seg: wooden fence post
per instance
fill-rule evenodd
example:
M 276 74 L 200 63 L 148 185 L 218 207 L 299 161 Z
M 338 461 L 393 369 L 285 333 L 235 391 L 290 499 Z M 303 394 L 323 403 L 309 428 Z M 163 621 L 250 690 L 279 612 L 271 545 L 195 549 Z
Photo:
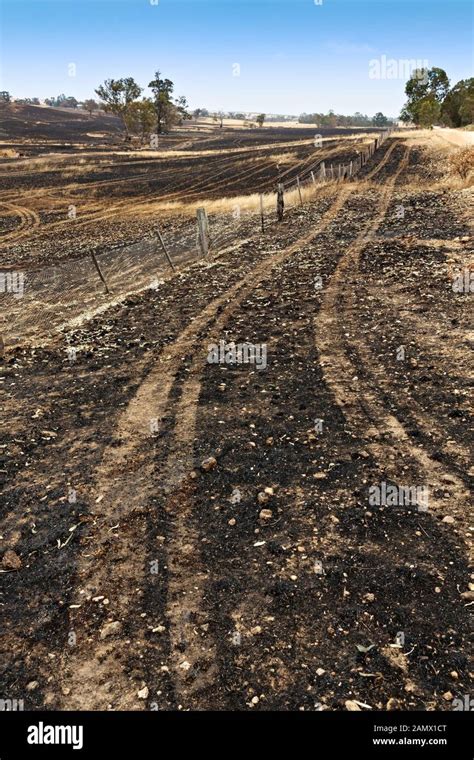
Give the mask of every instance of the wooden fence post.
M 161 245 L 167 259 L 173 271 L 175 271 L 175 267 L 169 254 L 164 242 L 159 226 L 157 224 L 157 234 Z
M 101 270 L 98 262 L 94 252 L 91 251 L 91 257 L 98 273 L 100 278 L 103 283 L 105 287 L 105 291 L 108 295 L 110 292 L 107 282 Z
M 300 182 L 299 176 L 297 176 L 297 185 L 299 197 L 300 203 L 300 205 L 303 205 Z
M 205 208 L 198 208 L 197 211 L 198 235 L 199 242 L 202 254 L 204 257 L 208 255 L 209 249 L 209 234 L 208 221 L 207 214 Z
M 283 221 L 284 207 L 284 187 L 282 183 L 279 182 L 277 192 L 277 217 L 279 222 Z
M 320 166 L 320 176 L 321 180 L 325 180 L 326 178 L 326 171 L 325 162 L 323 161 Z
M 313 171 L 311 171 L 311 176 L 313 184 L 316 184 L 315 176 Z

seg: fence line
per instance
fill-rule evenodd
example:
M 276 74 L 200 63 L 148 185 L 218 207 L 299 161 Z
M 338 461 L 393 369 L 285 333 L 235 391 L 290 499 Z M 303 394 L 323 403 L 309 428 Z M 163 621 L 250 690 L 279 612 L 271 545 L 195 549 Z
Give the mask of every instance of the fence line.
M 285 210 L 303 203 L 302 188 L 313 187 L 329 182 L 352 180 L 391 134 L 392 130 L 385 130 L 357 156 L 345 164 L 327 165 L 324 160 L 319 160 L 310 165 L 294 179 L 285 183 L 279 182 L 275 192 L 258 195 L 255 207 L 245 211 L 236 206 L 233 213 L 215 215 L 209 218 L 205 208 L 198 209 L 196 221 L 182 222 L 179 232 L 170 235 L 156 226 L 154 235 L 129 245 L 90 254 L 49 267 L 24 271 L 25 283 L 22 295 L 8 291 L 0 294 L 7 306 L 0 325 L 0 341 L 14 344 L 34 335 L 50 333 L 69 321 L 86 313 L 92 313 L 120 298 L 146 288 L 159 286 L 160 279 L 170 270 L 175 271 L 177 267 L 206 257 L 209 251 L 215 251 L 253 234 L 257 222 L 263 234 L 270 221 L 282 221 Z

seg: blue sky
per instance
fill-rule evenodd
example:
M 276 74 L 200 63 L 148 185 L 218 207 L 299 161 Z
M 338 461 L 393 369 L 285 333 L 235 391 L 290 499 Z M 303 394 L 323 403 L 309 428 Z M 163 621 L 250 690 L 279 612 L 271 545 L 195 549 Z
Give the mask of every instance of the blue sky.
M 313 0 L 157 0 L 99 0 L 0 0 L 0 89 L 8 89 L 14 97 L 46 97 L 64 92 L 77 98 L 94 97 L 94 88 L 106 78 L 132 76 L 145 87 L 157 69 L 175 82 L 175 95 L 186 94 L 190 106 L 213 109 L 295 113 L 333 110 L 343 113 L 382 111 L 389 115 L 397 115 L 404 101 L 404 64 L 398 61 L 420 60 L 445 68 L 453 83 L 473 75 L 473 6 L 469 0 L 323 0 L 320 6 Z M 369 79 L 369 62 L 384 57 L 397 60 L 399 79 Z M 71 62 L 76 65 L 75 76 L 69 76 Z

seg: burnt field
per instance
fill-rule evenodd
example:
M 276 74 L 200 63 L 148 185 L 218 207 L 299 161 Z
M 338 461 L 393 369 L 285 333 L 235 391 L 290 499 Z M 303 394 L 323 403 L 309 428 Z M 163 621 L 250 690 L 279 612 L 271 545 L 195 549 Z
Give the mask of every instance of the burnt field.
M 474 597 L 472 566 L 472 359 L 471 290 L 453 287 L 454 277 L 473 265 L 472 188 L 455 186 L 448 178 L 448 148 L 434 148 L 433 137 L 414 133 L 390 137 L 353 180 L 323 185 L 301 204 L 289 204 L 283 220 L 261 231 L 252 219 L 233 244 L 169 273 L 155 288 L 129 295 L 95 315 L 48 336 L 39 323 L 35 342 L 6 347 L 3 369 L 8 427 L 3 439 L 5 491 L 1 515 L 2 693 L 25 698 L 25 709 L 162 710 L 450 710 L 472 690 L 469 613 Z M 293 153 L 289 163 L 278 160 L 289 181 L 313 161 L 352 156 L 365 137 L 332 137 L 315 149 L 312 132 L 279 131 L 276 142 L 255 144 L 256 135 L 212 135 L 212 140 L 242 140 L 243 145 L 188 144 L 160 155 L 100 154 L 80 165 L 63 156 L 44 158 L 52 165 L 2 165 L 3 204 L 22 204 L 38 217 L 36 228 L 22 228 L 13 211 L 3 217 L 4 261 L 39 262 L 76 254 L 77 244 L 92 245 L 96 235 L 113 242 L 144 233 L 157 214 L 168 226 L 183 224 L 187 206 L 245 193 L 275 182 L 275 155 Z M 59 212 L 75 199 L 78 209 L 74 230 Z M 255 348 L 248 361 L 241 361 L 231 345 Z M 229 353 L 214 356 L 223 343 Z
M 93 150 L 88 143 L 72 143 L 65 148 L 60 146 L 41 155 L 0 161 L 0 260 L 5 268 L 31 268 L 80 257 L 91 250 L 102 251 L 115 246 L 134 242 L 152 231 L 158 220 L 175 235 L 181 220 L 195 216 L 195 208 L 206 201 L 274 191 L 279 178 L 288 187 L 322 161 L 339 163 L 354 160 L 371 139 L 370 130 L 265 128 L 260 130 L 217 129 L 206 126 L 192 126 L 160 138 L 158 150 L 132 150 L 118 140 L 113 147 L 96 138 Z

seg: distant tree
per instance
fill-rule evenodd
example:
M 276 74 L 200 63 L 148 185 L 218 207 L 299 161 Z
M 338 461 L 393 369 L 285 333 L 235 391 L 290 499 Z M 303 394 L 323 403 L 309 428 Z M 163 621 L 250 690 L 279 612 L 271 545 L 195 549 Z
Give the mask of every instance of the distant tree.
M 93 99 L 86 99 L 83 103 L 83 105 L 84 109 L 88 111 L 90 118 L 92 115 L 93 111 L 94 111 L 98 110 L 99 106 L 97 102 Z
M 257 124 L 258 122 L 259 127 L 263 127 L 263 124 L 265 120 L 266 116 L 266 114 L 262 113 L 256 117 Z
M 181 96 L 176 99 L 174 104 L 176 109 L 177 117 L 179 125 L 186 119 L 190 119 L 190 115 L 186 98 L 183 96 Z
M 9 103 L 11 102 L 11 97 L 9 92 L 7 91 L 0 91 L 0 102 Z
M 203 115 L 202 113 L 202 109 L 198 108 L 193 111 L 193 116 L 195 119 L 199 118 Z
M 162 78 L 160 71 L 156 71 L 154 80 L 151 81 L 148 86 L 153 91 L 155 109 L 157 120 L 157 132 L 160 134 L 170 128 L 174 120 L 176 113 L 172 100 L 172 96 L 174 85 L 171 80 Z
M 208 109 L 204 108 L 202 109 L 201 110 L 201 115 L 204 117 L 209 117 L 209 113 Z
M 115 114 L 122 120 L 128 138 L 129 133 L 126 121 L 127 115 L 131 105 L 140 95 L 142 90 L 132 77 L 117 80 L 111 79 L 106 80 L 103 85 L 100 85 L 95 91 L 103 103 L 106 111 Z
M 388 122 L 388 121 L 387 117 L 381 112 L 377 112 L 379 113 L 376 113 L 372 121 L 373 121 L 373 125 L 379 127 L 383 127 L 387 126 Z
M 66 98 L 65 99 L 61 104 L 62 107 L 73 108 L 77 108 L 78 106 L 78 102 L 75 97 L 70 96 Z
M 225 114 L 222 110 L 216 113 L 217 116 L 219 121 L 219 125 L 221 129 L 223 126 L 223 122 Z
M 136 101 L 130 104 L 125 117 L 129 133 L 139 136 L 142 143 L 149 140 L 151 134 L 155 131 L 157 124 L 156 110 L 152 99 L 145 98 L 140 101 Z
M 433 95 L 429 95 L 421 100 L 417 107 L 417 122 L 420 126 L 431 129 L 435 123 L 439 120 L 441 112 L 441 105 Z

